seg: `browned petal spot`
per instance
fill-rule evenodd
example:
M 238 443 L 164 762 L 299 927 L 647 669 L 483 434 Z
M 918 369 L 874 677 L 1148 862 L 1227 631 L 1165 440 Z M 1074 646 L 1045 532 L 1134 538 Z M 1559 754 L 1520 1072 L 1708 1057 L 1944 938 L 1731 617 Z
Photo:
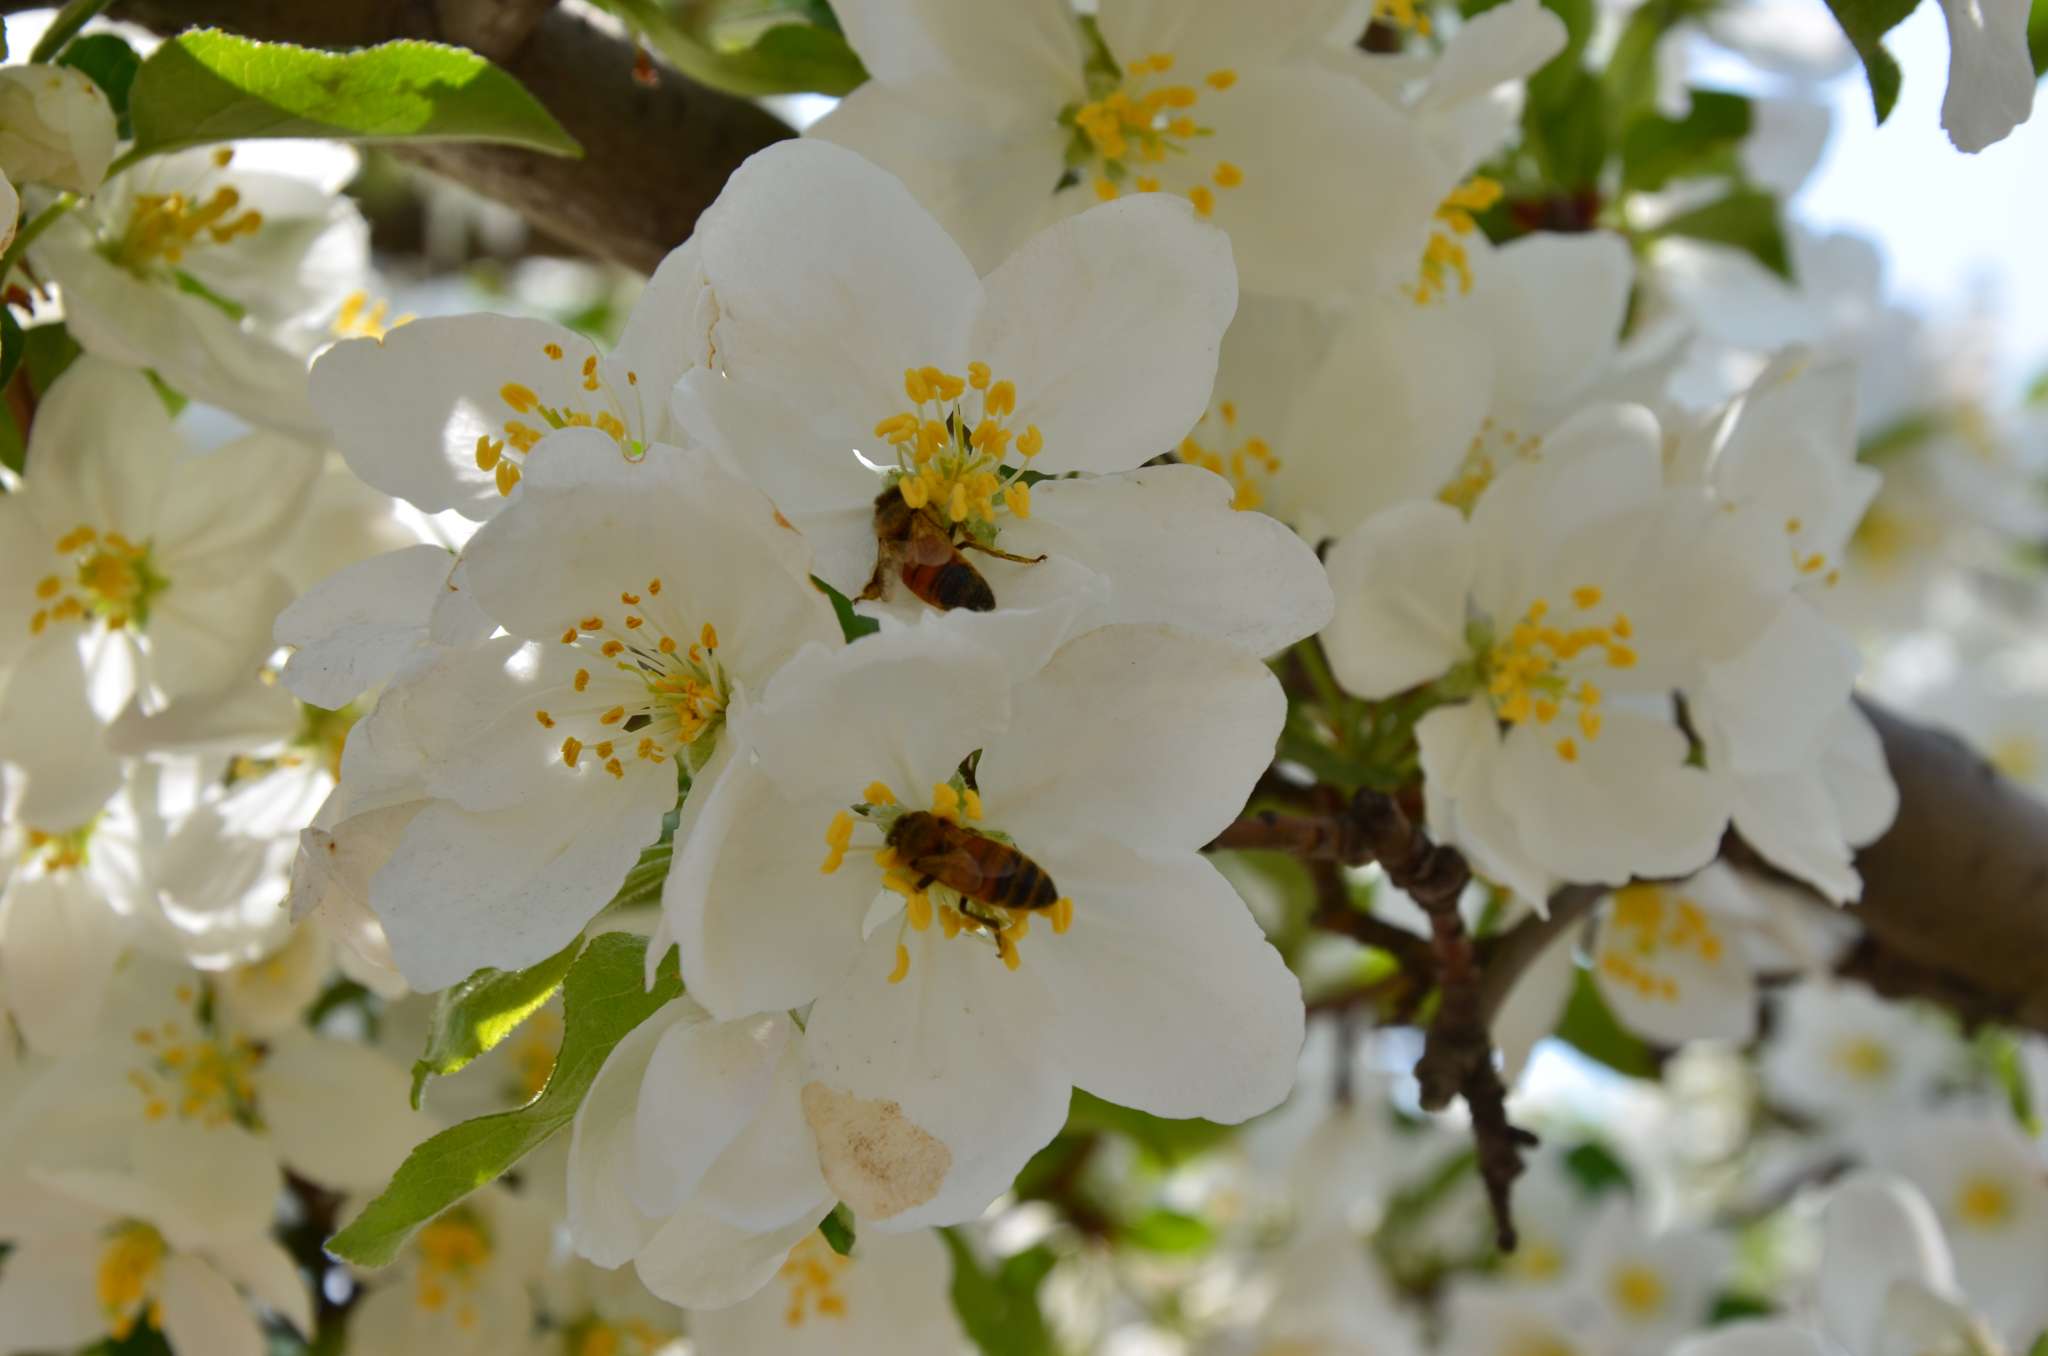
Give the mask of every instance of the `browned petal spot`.
M 945 1144 L 909 1120 L 895 1101 L 868 1101 L 813 1081 L 802 1089 L 803 1110 L 817 1140 L 823 1174 L 834 1191 L 859 1217 L 880 1220 L 892 1217 L 933 1199 L 949 1170 L 952 1156 Z

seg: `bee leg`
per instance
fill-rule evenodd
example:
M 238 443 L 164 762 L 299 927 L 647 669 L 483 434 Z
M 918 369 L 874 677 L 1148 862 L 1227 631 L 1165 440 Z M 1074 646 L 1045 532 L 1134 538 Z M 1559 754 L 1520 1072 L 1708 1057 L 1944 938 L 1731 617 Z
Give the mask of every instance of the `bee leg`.
M 959 541 L 958 546 L 965 549 L 971 549 L 993 557 L 1020 564 L 1034 564 L 1042 562 L 1047 558 L 1045 554 L 1027 557 L 1006 552 L 968 539 Z
M 920 892 L 926 891 L 936 880 L 935 876 L 927 874 L 921 877 L 916 884 L 916 889 Z
M 864 600 L 868 601 L 882 599 L 885 590 L 887 563 L 879 557 L 875 569 L 866 585 L 857 596 L 857 600 Z

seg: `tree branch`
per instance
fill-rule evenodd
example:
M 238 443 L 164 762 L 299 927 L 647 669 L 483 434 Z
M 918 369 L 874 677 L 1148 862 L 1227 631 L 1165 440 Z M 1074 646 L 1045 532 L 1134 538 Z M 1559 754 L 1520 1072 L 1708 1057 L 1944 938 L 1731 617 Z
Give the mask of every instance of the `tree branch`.
M 585 252 L 647 272 L 690 234 L 698 217 L 744 158 L 793 133 L 775 117 L 746 101 L 696 86 L 666 67 L 655 66 L 651 85 L 635 79 L 636 47 L 542 0 L 120 0 L 111 13 L 168 35 L 192 26 L 217 26 L 256 39 L 335 49 L 355 48 L 406 36 L 471 45 L 516 76 L 585 148 L 582 159 L 564 159 L 511 147 L 468 143 L 396 144 L 398 156 L 511 206 L 544 231 Z

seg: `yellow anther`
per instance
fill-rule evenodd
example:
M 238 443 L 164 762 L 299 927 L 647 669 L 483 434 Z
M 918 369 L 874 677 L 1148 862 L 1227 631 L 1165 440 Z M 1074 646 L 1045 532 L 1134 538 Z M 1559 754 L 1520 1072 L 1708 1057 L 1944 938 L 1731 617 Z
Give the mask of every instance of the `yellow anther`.
M 968 384 L 976 390 L 986 390 L 991 380 L 991 370 L 985 362 L 971 361 L 968 366 Z
M 564 764 L 573 770 L 576 766 L 583 746 L 580 740 L 572 736 L 565 738 L 560 748 L 561 754 Z
M 906 899 L 906 919 L 911 929 L 922 932 L 928 929 L 933 917 L 933 907 L 928 894 L 923 891 L 913 891 Z
M 957 823 L 960 817 L 961 797 L 950 783 L 936 783 L 932 789 L 931 813 L 937 816 Z
M 907 397 L 916 405 L 924 404 L 932 399 L 933 393 L 929 383 L 917 369 L 906 369 L 904 376 L 904 384 Z
M 556 723 L 546 710 L 536 710 L 535 714 L 538 722 L 543 728 L 552 729 Z
M 906 945 L 899 943 L 896 948 L 895 962 L 887 980 L 891 984 L 900 983 L 908 974 L 910 967 L 910 954 Z
M 887 785 L 879 781 L 875 781 L 868 784 L 863 793 L 863 802 L 871 807 L 896 803 L 896 796 Z
M 838 870 L 850 845 L 853 826 L 852 816 L 846 810 L 835 813 L 828 826 L 825 837 L 829 851 L 820 869 L 822 874 L 832 874 Z
M 479 470 L 492 471 L 499 463 L 503 453 L 504 445 L 502 441 L 494 442 L 487 435 L 479 434 L 475 446 L 475 460 Z
M 964 521 L 969 514 L 965 486 L 957 482 L 953 486 L 947 502 L 947 512 L 950 519 L 956 523 Z
M 494 474 L 495 484 L 501 496 L 508 496 L 521 479 L 521 471 L 518 465 L 509 460 L 502 460 L 497 463 Z
M 715 650 L 718 646 L 718 637 L 714 625 L 708 621 L 702 624 L 700 631 L 700 643 L 705 650 L 710 651 Z
M 1567 763 L 1575 763 L 1578 758 L 1578 747 L 1573 739 L 1567 737 L 1557 741 L 1556 750 L 1559 757 Z
M 1588 585 L 1572 589 L 1570 596 L 1575 606 L 1582 610 L 1590 609 L 1598 605 L 1604 595 L 1600 588 Z
M 1043 448 L 1043 436 L 1036 425 L 1027 425 L 1025 432 L 1016 439 L 1016 447 L 1019 455 L 1027 459 L 1034 458 Z
M 1240 186 L 1244 179 L 1243 171 L 1232 162 L 1218 162 L 1213 172 L 1212 179 L 1219 188 L 1230 189 Z
M 1636 653 L 1631 647 L 1616 644 L 1606 647 L 1606 659 L 1609 666 L 1618 669 L 1632 668 L 1637 662 L 1638 658 Z
M 1016 404 L 1016 388 L 1011 381 L 1006 379 L 993 382 L 986 392 L 985 401 L 985 411 L 991 415 L 1007 415 L 1015 412 Z
M 983 805 L 978 790 L 972 787 L 967 787 L 961 793 L 961 800 L 967 819 L 971 821 L 980 821 L 983 817 Z
M 537 394 L 524 385 L 516 382 L 508 382 L 500 388 L 499 394 L 503 402 L 519 413 L 531 413 L 539 406 Z
M 1198 215 L 1206 218 L 1213 213 L 1215 202 L 1214 193 L 1205 185 L 1195 185 L 1188 190 L 1187 195 Z
M 1978 1175 L 1967 1180 L 1957 1195 L 1955 1213 L 1963 1222 L 1981 1228 L 1999 1227 L 2010 1221 L 2015 1212 L 2013 1195 L 2005 1183 Z
M 1227 90 L 1234 86 L 1238 78 L 1235 70 L 1224 68 L 1210 72 L 1205 78 L 1205 82 L 1218 92 Z
M 551 341 L 543 346 L 543 352 L 550 360 L 559 361 L 563 356 L 563 350 L 559 344 Z
M 1071 898 L 1062 896 L 1056 900 L 1049 910 L 1052 931 L 1057 935 L 1066 933 L 1072 924 L 1074 915 L 1074 904 Z

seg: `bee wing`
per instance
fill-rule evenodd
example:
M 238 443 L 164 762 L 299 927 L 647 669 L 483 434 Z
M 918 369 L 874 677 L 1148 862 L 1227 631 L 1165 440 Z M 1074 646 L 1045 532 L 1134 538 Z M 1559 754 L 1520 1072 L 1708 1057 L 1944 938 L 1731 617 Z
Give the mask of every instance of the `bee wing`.
M 904 551 L 906 562 L 926 566 L 941 566 L 957 558 L 958 554 L 948 534 L 931 521 L 926 514 L 919 512 L 913 518 Z
M 951 847 L 941 851 L 911 857 L 908 862 L 913 871 L 921 876 L 931 876 L 965 894 L 972 894 L 983 887 L 984 881 L 980 864 L 972 854 L 962 848 Z

